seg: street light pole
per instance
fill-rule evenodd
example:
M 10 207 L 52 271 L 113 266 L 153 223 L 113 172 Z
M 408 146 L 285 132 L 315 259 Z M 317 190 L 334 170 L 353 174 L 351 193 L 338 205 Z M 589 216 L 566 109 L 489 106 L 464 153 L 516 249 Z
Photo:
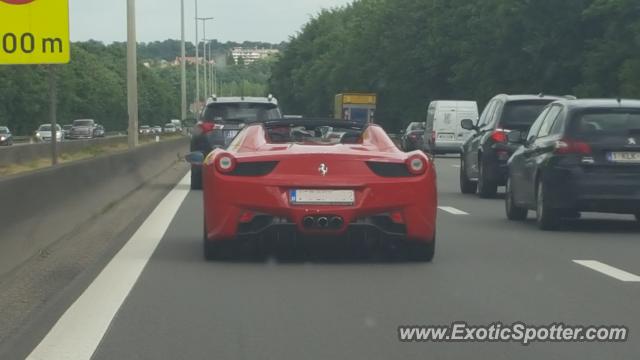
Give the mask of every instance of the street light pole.
M 184 0 L 181 0 L 181 120 L 183 123 L 186 119 L 187 107 L 186 66 L 186 59 L 185 36 L 185 15 Z
M 197 20 L 199 20 L 203 22 L 203 52 L 204 62 L 203 66 L 204 72 L 203 77 L 204 81 L 203 85 L 204 85 L 204 98 L 206 102 L 206 100 L 210 94 L 207 94 L 208 90 L 207 85 L 207 57 L 206 48 L 207 44 L 206 33 L 206 21 L 213 20 L 213 17 L 197 17 Z
M 200 87 L 199 74 L 199 48 L 198 25 L 198 0 L 195 0 L 195 38 L 196 36 L 195 43 L 195 51 L 196 63 L 195 61 L 196 69 L 196 100 L 194 105 L 196 114 L 196 120 L 198 120 L 200 109 L 200 90 L 199 85 Z
M 128 145 L 131 150 L 138 145 L 138 96 L 137 71 L 137 49 L 135 11 L 135 0 L 127 0 L 127 82 L 128 104 L 129 125 L 128 128 Z

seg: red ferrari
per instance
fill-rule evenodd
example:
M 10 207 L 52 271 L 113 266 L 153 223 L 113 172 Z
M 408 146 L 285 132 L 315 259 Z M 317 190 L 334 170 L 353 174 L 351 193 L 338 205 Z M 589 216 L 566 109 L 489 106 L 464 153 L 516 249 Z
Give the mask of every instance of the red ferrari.
M 192 153 L 187 156 L 188 161 L 203 167 L 204 229 L 204 253 L 207 260 L 219 259 L 231 249 L 250 242 L 287 241 L 295 246 L 309 239 L 344 242 L 393 243 L 410 261 L 432 261 L 435 252 L 437 195 L 435 167 L 429 157 L 418 151 L 406 153 L 399 150 L 381 127 L 372 124 L 364 126 L 342 120 L 284 119 L 262 123 L 249 124 L 235 137 L 226 150 L 216 149 L 205 157 L 202 153 Z

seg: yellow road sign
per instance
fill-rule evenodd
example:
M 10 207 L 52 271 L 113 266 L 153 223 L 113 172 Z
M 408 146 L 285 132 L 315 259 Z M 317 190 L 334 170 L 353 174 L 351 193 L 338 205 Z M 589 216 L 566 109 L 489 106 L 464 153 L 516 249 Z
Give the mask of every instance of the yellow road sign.
M 0 0 L 0 64 L 53 64 L 68 63 L 70 59 L 69 20 L 68 0 Z

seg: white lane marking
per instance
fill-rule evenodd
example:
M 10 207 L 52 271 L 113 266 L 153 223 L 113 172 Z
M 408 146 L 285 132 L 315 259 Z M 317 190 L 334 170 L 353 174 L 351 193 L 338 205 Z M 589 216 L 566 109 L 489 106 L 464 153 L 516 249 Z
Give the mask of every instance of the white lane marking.
M 462 166 L 455 164 L 451 166 L 454 168 L 459 168 Z
M 133 287 L 189 191 L 189 175 L 186 175 L 179 183 L 160 203 L 126 244 L 109 263 L 76 301 L 71 305 L 27 359 L 90 359 L 106 332 L 117 312 Z
M 447 212 L 454 215 L 468 215 L 470 214 L 466 212 L 453 207 L 441 206 L 438 208 L 443 211 Z
M 590 260 L 573 260 L 574 263 L 581 265 L 624 282 L 640 282 L 640 276 L 639 276 L 611 266 L 598 261 Z

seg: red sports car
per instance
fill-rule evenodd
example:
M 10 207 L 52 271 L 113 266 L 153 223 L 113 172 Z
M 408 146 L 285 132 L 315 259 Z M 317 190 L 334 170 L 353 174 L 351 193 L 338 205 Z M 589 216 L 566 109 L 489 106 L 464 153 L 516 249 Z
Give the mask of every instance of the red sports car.
M 203 167 L 204 219 L 204 253 L 207 260 L 219 259 L 231 249 L 249 242 L 281 241 L 285 239 L 294 245 L 309 239 L 344 242 L 361 241 L 379 243 L 393 243 L 411 261 L 432 261 L 435 249 L 437 196 L 435 167 L 429 157 L 418 151 L 406 153 L 399 150 L 381 127 L 374 125 L 362 125 L 342 120 L 285 119 L 248 125 L 235 137 L 226 150 L 216 149 L 206 156 L 200 153 L 192 153 L 187 156 L 188 161 Z

